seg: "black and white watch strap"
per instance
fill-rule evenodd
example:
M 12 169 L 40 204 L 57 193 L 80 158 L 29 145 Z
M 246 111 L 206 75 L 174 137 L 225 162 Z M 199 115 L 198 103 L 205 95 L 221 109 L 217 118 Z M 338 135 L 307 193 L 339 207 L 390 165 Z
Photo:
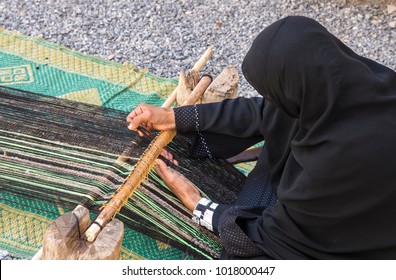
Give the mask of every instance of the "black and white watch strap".
M 193 218 L 194 221 L 200 225 L 203 226 L 211 231 L 213 231 L 213 226 L 212 224 L 214 211 L 218 205 L 218 204 L 211 201 L 205 198 L 201 198 L 201 199 L 196 206 L 193 212 L 194 217 Z

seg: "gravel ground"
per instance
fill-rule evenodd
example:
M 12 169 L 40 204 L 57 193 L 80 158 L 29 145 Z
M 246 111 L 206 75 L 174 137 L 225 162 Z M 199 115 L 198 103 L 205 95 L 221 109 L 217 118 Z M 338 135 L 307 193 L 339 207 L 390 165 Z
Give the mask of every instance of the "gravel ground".
M 140 68 L 148 68 L 152 73 L 165 77 L 176 77 L 181 69 L 189 69 L 209 45 L 213 47 L 214 55 L 204 71 L 216 75 L 227 65 L 240 65 L 252 41 L 261 30 L 276 20 L 288 15 L 302 15 L 314 18 L 321 23 L 359 54 L 364 55 L 396 70 L 395 46 L 396 42 L 396 12 L 385 3 L 380 5 L 364 4 L 371 1 L 336 0 L 332 1 L 308 0 L 224 0 L 220 1 L 200 0 L 158 0 L 154 1 L 102 0 L 1 0 L 0 5 L 0 27 L 21 32 L 27 35 L 40 36 L 49 41 L 86 53 L 122 63 L 128 61 Z M 247 96 L 255 95 L 254 90 L 249 86 L 241 74 L 240 95 Z M 392 0 L 383 2 L 396 3 Z
M 0 28 L 17 31 L 25 35 L 40 36 L 47 40 L 87 54 L 122 63 L 130 62 L 140 68 L 147 68 L 150 72 L 165 77 L 176 77 L 181 69 L 189 69 L 209 45 L 213 47 L 214 54 L 204 71 L 215 76 L 225 67 L 229 65 L 240 66 L 244 56 L 253 40 L 260 31 L 273 22 L 288 15 L 303 15 L 316 19 L 356 52 L 384 64 L 392 69 L 396 69 L 396 6 L 396 1 L 379 1 L 384 4 L 367 4 L 369 0 L 352 1 L 344 0 L 221 0 L 217 1 L 203 0 L 158 0 L 154 1 L 102 0 L 1 0 L 0 5 Z M 240 96 L 252 96 L 257 95 L 243 78 L 240 71 L 241 80 L 239 92 Z M 6 251 L 0 251 L 0 260 L 9 257 Z

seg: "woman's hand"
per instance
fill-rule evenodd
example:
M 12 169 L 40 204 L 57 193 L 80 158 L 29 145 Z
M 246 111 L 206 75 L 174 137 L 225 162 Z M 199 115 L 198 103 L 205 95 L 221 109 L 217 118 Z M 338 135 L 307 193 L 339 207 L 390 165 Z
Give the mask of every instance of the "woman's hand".
M 138 130 L 138 127 L 140 126 L 148 131 L 157 130 L 170 130 L 175 129 L 175 118 L 174 114 L 173 109 L 169 108 L 164 108 L 147 104 L 141 103 L 127 116 L 128 128 L 131 130 L 138 131 L 139 135 L 143 137 L 143 133 Z
M 202 197 L 200 194 L 199 190 L 195 187 L 193 183 L 181 174 L 173 169 L 168 167 L 161 159 L 157 159 L 155 169 L 157 173 L 173 192 L 192 213 L 195 207 L 199 201 Z

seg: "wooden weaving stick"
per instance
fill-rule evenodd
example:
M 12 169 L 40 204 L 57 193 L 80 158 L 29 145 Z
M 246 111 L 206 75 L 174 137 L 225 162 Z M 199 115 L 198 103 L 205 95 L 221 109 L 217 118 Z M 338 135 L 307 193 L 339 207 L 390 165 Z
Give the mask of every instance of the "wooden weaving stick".
M 172 140 L 176 134 L 176 130 L 169 130 L 167 131 L 163 131 L 157 136 L 153 140 L 135 166 L 134 169 L 126 179 L 122 185 L 117 191 L 109 202 L 104 206 L 102 211 L 92 224 L 87 230 L 84 235 L 87 241 L 92 242 L 95 240 L 102 228 L 104 228 L 109 221 L 117 214 L 128 199 L 145 179 L 155 163 L 155 159 L 160 155 L 162 151 Z M 200 98 L 212 81 L 212 77 L 205 75 L 200 80 L 188 98 L 183 105 L 192 105 Z

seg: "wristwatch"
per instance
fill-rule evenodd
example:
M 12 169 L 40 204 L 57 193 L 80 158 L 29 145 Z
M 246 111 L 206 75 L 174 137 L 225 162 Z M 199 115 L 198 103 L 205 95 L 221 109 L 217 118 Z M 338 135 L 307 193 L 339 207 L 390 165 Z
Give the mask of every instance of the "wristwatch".
M 217 208 L 218 204 L 213 202 L 210 200 L 205 198 L 201 198 L 194 210 L 193 213 L 194 216 L 192 217 L 193 221 L 202 226 L 210 230 L 211 231 L 213 231 L 213 227 L 212 223 L 214 211 Z

